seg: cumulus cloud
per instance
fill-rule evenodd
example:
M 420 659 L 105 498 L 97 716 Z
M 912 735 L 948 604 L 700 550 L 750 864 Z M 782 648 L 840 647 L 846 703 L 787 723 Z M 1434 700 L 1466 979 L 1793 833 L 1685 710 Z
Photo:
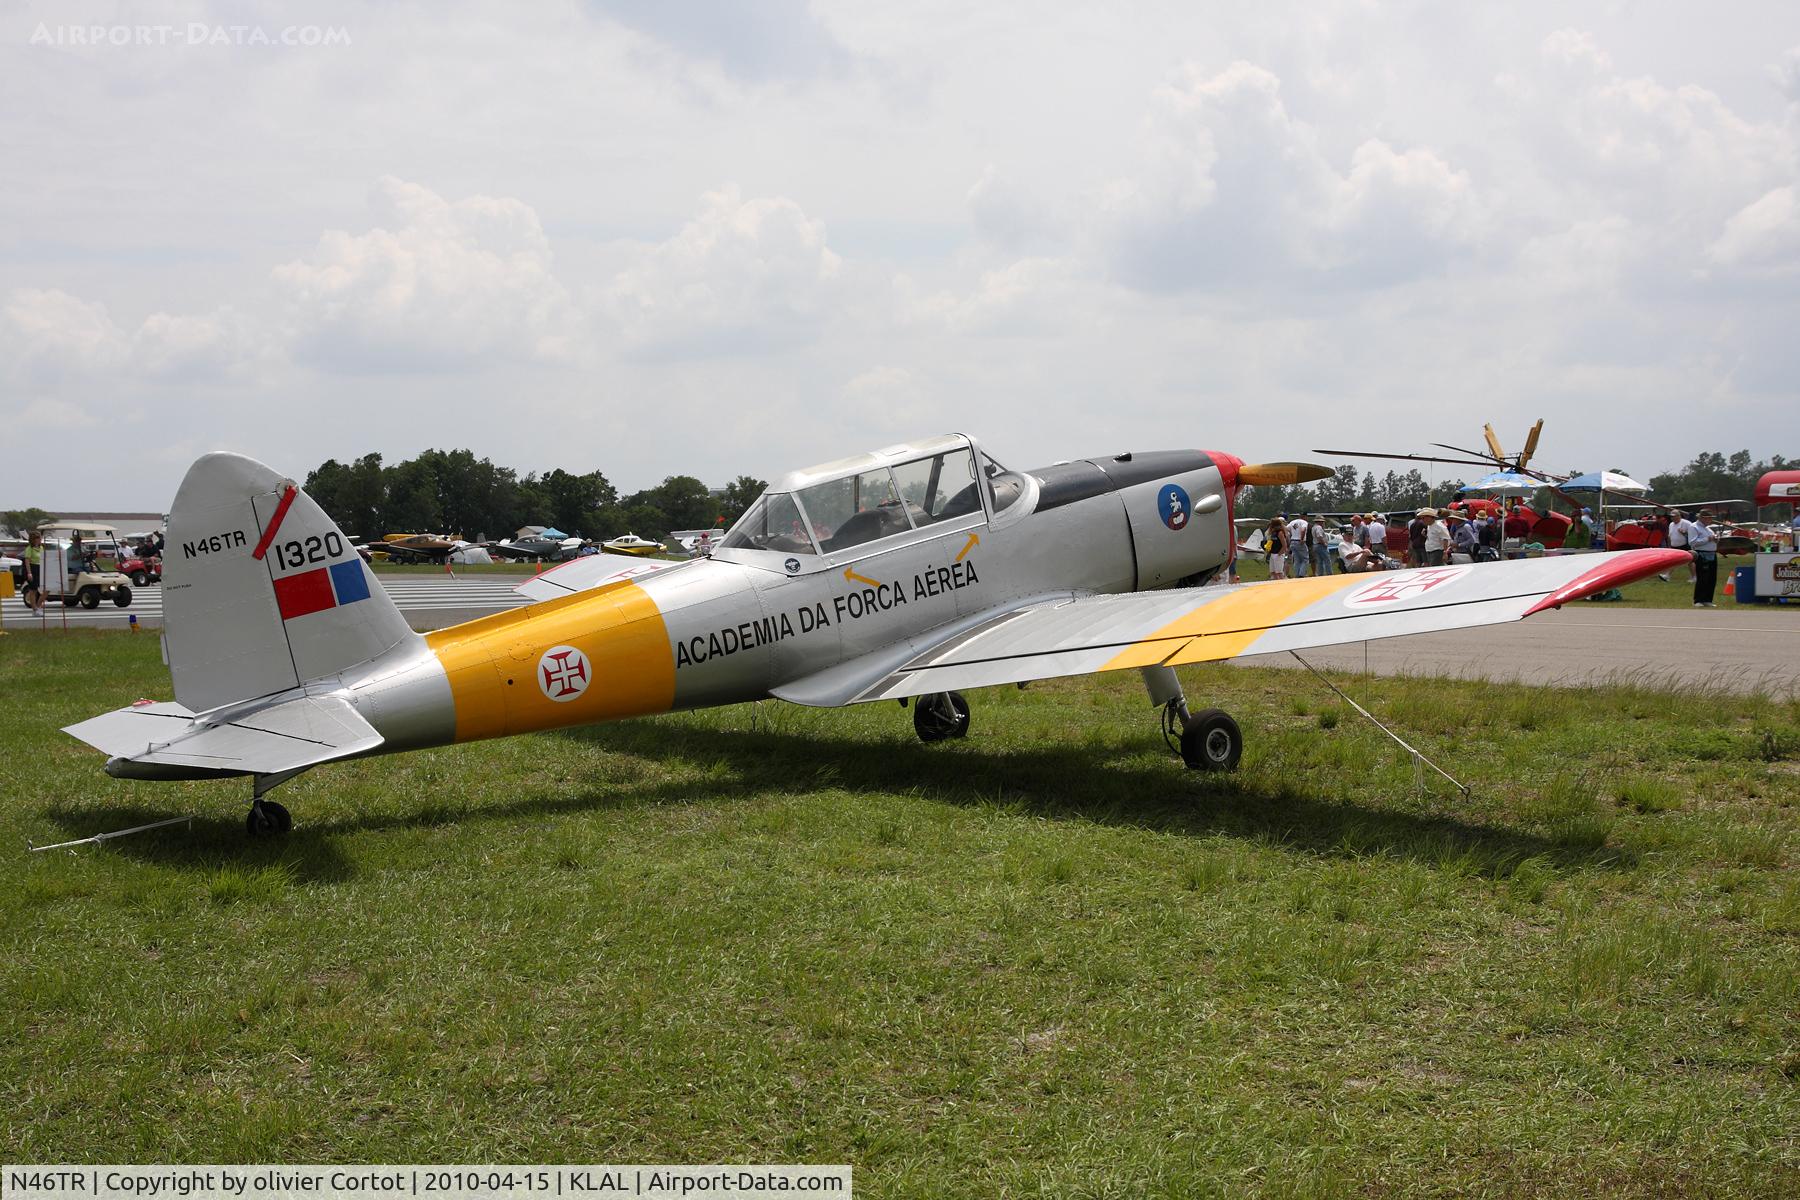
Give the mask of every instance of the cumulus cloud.
M 554 273 L 549 245 L 535 211 L 518 199 L 477 195 L 453 202 L 425 187 L 389 176 L 379 180 L 372 198 L 376 226 L 361 234 L 327 230 L 307 257 L 276 267 L 272 278 L 284 301 L 297 357 L 331 370 L 445 368 L 492 360 L 566 362 L 574 355 L 578 318 L 568 293 Z
M 603 305 L 632 350 L 649 355 L 743 353 L 807 342 L 817 334 L 838 294 L 842 260 L 827 244 L 825 225 L 782 196 L 745 199 L 735 186 L 706 194 L 699 213 L 669 240 L 641 249 L 633 262 L 613 278 Z
M 1795 173 L 1794 139 L 1780 125 L 1744 119 L 1711 90 L 1690 84 L 1670 86 L 1648 76 L 1628 76 L 1617 71 L 1589 34 L 1567 29 L 1549 35 L 1540 46 L 1540 68 L 1536 74 L 1501 76 L 1500 89 L 1520 106 L 1528 126 L 1544 133 L 1543 152 L 1557 170 L 1559 189 L 1566 201 L 1657 218 L 1714 220 Z
M 1072 320 L 1071 303 L 1077 300 L 1078 282 L 1073 261 L 1066 258 L 1028 257 L 982 273 L 971 290 L 923 293 L 905 276 L 896 281 L 902 315 L 912 322 L 940 325 L 951 333 L 1019 335 L 1044 331 Z
M 250 357 L 253 337 L 241 315 L 227 308 L 205 317 L 152 312 L 133 333 L 127 333 L 100 303 L 85 300 L 58 289 L 23 289 L 11 291 L 0 306 L 0 359 L 14 380 L 26 385 L 51 386 L 67 381 L 126 376 L 162 381 L 210 378 L 231 370 Z
M 1788 274 L 1800 269 L 1800 199 L 1792 185 L 1773 189 L 1735 214 L 1726 222 L 1722 233 L 1707 249 L 1707 259 L 1720 267 L 1740 268 L 1752 274 Z
M 1241 61 L 1212 76 L 1189 63 L 1175 81 L 1155 91 L 1146 158 L 1139 170 L 1110 184 L 1101 201 L 1100 234 L 1112 271 L 1127 284 L 1149 291 L 1229 288 L 1292 275 L 1334 276 L 1347 283 L 1376 285 L 1429 273 L 1474 236 L 1478 215 L 1469 177 L 1426 148 L 1397 151 L 1381 139 L 1366 139 L 1353 153 L 1343 173 L 1324 154 L 1316 130 L 1288 112 L 1277 76 L 1261 66 Z
M 1790 102 L 1800 103 L 1800 45 L 1787 50 L 1780 61 L 1769 70 L 1773 82 L 1780 91 Z

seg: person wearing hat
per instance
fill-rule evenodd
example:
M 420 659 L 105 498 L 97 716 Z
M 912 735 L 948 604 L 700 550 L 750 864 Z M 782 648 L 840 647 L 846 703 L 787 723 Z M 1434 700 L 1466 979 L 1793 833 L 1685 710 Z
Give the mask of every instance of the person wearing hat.
M 1312 574 L 1316 576 L 1327 576 L 1333 573 L 1330 558 L 1330 541 L 1326 527 L 1316 514 L 1308 513 L 1306 517 L 1306 541 L 1310 550 Z
M 1467 556 L 1468 561 L 1474 561 L 1478 543 L 1478 536 L 1473 524 L 1465 514 L 1453 512 L 1448 515 L 1448 519 L 1454 522 L 1451 533 L 1452 546 L 1456 553 Z
M 1694 602 L 1696 607 L 1713 608 L 1717 577 L 1717 559 L 1718 539 L 1709 525 L 1714 514 L 1709 510 L 1702 510 L 1697 520 L 1685 523 L 1683 529 L 1687 546 L 1693 555 L 1695 579 Z
M 1435 518 L 1435 510 L 1428 508 L 1419 508 L 1406 528 L 1408 539 L 1408 566 L 1417 567 L 1426 565 L 1425 531 Z
M 1451 540 L 1446 526 L 1440 522 L 1435 509 L 1429 508 L 1421 510 L 1420 516 L 1426 520 L 1423 539 L 1425 566 L 1441 566 L 1446 564 Z

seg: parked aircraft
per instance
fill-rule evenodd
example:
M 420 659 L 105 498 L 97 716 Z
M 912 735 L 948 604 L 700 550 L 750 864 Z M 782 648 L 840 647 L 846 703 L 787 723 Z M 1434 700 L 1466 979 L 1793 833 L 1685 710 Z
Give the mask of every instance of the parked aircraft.
M 1209 587 L 1234 555 L 1230 516 L 1237 489 L 1322 478 L 1328 469 L 1289 463 L 1247 464 L 1229 454 L 1188 449 L 1116 455 L 1008 471 L 971 438 L 954 433 L 789 473 L 753 504 L 710 556 L 680 562 L 583 557 L 520 585 L 537 603 L 426 634 L 415 634 L 331 520 L 295 483 L 248 457 L 212 453 L 192 465 L 172 505 L 164 586 L 165 645 L 176 701 L 142 701 L 67 729 L 109 755 L 108 774 L 137 780 L 251 776 L 250 832 L 281 832 L 292 820 L 268 790 L 323 762 L 768 697 L 814 706 L 911 700 L 916 734 L 926 742 L 967 733 L 971 710 L 959 690 L 1099 671 L 1137 669 L 1190 767 L 1233 770 L 1244 748 L 1238 723 L 1217 707 L 1190 713 L 1174 668 L 1184 664 L 1514 620 L 1688 561 L 1686 551 L 1651 550 Z

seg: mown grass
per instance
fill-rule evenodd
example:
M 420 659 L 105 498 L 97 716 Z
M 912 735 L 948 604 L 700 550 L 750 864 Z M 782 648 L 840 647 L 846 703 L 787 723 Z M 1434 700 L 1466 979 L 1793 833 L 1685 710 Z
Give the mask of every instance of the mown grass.
M 1471 682 L 1337 680 L 1473 786 L 1466 800 L 1398 757 L 1394 746 L 1304 674 L 1205 667 L 1186 675 L 1191 697 L 1232 709 L 1250 738 L 1242 771 L 1224 779 L 1183 772 L 1165 750 L 1133 676 L 977 692 L 967 741 L 925 748 L 894 704 L 825 713 L 765 704 L 336 765 L 283 786 L 298 828 L 279 845 L 245 841 L 242 785 L 112 782 L 57 726 L 168 687 L 151 639 L 80 633 L 0 640 L 8 704 L 0 729 L 5 886 L 0 888 L 0 1131 L 9 1161 L 851 1161 L 863 1195 L 1781 1195 L 1800 1191 L 1800 840 L 1796 703 L 1697 693 L 1521 690 Z M 73 853 L 28 855 L 23 847 L 180 813 L 195 822 Z

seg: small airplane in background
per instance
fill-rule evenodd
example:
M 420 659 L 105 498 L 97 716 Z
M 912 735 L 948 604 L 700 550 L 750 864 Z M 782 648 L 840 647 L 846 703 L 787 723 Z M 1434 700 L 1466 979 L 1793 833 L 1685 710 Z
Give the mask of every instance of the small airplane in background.
M 607 553 L 647 557 L 661 553 L 666 547 L 659 542 L 639 537 L 632 532 L 601 543 L 600 548 Z
M 251 776 L 250 832 L 283 832 L 292 820 L 268 790 L 319 763 L 769 697 L 821 708 L 886 700 L 911 703 L 915 734 L 927 743 L 967 733 L 971 710 L 960 690 L 1102 671 L 1136 670 L 1190 768 L 1234 770 L 1245 746 L 1238 722 L 1217 707 L 1190 712 L 1175 667 L 1237 657 L 1516 620 L 1689 561 L 1686 551 L 1654 550 L 1214 586 L 1236 553 L 1231 516 L 1238 489 L 1323 479 L 1330 469 L 1298 463 L 1247 464 L 1229 453 L 1188 449 L 1114 454 L 1021 471 L 1005 468 L 971 437 L 950 433 L 794 472 L 774 483 L 706 557 L 677 561 L 586 556 L 532 578 L 517 589 L 537 603 L 426 634 L 415 633 L 330 518 L 296 483 L 255 460 L 222 452 L 201 457 L 187 473 L 170 512 L 164 588 L 165 649 L 176 701 L 141 701 L 69 727 L 67 732 L 109 755 L 106 771 L 117 778 L 172 780 Z

